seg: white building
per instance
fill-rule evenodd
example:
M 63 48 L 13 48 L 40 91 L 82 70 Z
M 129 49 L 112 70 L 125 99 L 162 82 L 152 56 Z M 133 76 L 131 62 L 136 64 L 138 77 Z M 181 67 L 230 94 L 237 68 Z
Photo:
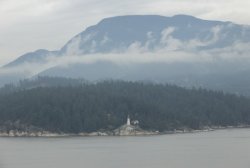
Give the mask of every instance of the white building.
M 130 119 L 128 114 L 127 121 L 127 126 L 128 126 L 132 125 L 130 123 Z

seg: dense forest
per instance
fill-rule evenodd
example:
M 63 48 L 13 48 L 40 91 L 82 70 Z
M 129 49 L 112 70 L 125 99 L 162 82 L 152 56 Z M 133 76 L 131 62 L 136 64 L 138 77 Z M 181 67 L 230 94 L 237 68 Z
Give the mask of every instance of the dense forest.
M 138 82 L 110 81 L 106 81 L 91 83 L 81 80 L 76 80 L 56 78 L 42 78 L 32 81 L 21 81 L 18 86 L 11 85 L 7 85 L 0 90 L 0 125 L 3 126 L 12 123 L 18 123 L 43 129 L 48 131 L 69 133 L 90 132 L 100 130 L 112 130 L 124 124 L 128 115 L 134 120 L 139 120 L 141 128 L 148 130 L 166 131 L 181 128 L 185 128 L 200 129 L 207 126 L 235 126 L 241 124 L 250 124 L 250 100 L 247 98 L 229 94 L 201 89 L 187 89 L 172 85 L 168 85 Z

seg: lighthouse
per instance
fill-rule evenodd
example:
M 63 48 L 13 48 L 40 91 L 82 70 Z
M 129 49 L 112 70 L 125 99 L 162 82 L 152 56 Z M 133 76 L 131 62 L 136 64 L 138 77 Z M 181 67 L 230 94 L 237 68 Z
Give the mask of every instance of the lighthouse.
M 127 121 L 127 126 L 130 126 L 130 119 L 128 114 Z

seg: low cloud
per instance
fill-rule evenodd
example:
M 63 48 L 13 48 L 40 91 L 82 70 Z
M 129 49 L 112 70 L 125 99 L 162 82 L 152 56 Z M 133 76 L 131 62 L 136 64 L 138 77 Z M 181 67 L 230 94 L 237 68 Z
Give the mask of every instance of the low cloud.
M 130 49 L 123 53 L 96 54 L 76 55 L 67 55 L 59 57 L 51 56 L 46 59 L 46 63 L 42 64 L 30 63 L 25 63 L 19 66 L 14 67 L 10 68 L 4 68 L 0 69 L 0 75 L 15 74 L 22 74 L 28 77 L 35 75 L 45 70 L 56 66 L 65 67 L 75 64 L 92 64 L 96 62 L 105 61 L 111 62 L 117 65 L 122 66 L 132 64 L 158 63 L 165 63 L 169 64 L 179 62 L 200 64 L 198 63 L 214 63 L 219 62 L 221 63 L 226 62 L 239 63 L 239 67 L 241 63 L 250 63 L 250 57 L 249 55 L 250 51 L 250 43 L 239 43 L 235 42 L 232 46 L 218 49 L 211 49 L 203 51 L 181 50 L 171 50 L 168 48 L 163 48 L 153 52 L 145 51 L 145 46 L 141 46 L 139 43 L 135 43 L 130 46 Z

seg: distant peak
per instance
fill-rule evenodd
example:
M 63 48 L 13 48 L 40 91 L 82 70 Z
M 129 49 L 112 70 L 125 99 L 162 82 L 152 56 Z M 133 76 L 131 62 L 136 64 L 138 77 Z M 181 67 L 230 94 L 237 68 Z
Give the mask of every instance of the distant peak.
M 50 52 L 48 50 L 44 49 L 39 49 L 33 52 L 31 53 L 45 53 Z
M 179 15 L 175 15 L 171 18 L 180 19 L 198 19 L 196 17 L 189 15 L 181 14 L 177 14 Z
M 118 20 L 123 19 L 121 20 L 126 19 L 124 20 L 129 19 L 138 19 L 147 18 L 151 19 L 158 18 L 182 18 L 197 19 L 196 17 L 189 15 L 181 14 L 177 14 L 179 15 L 175 15 L 171 17 L 159 15 L 127 15 L 117 16 L 105 18 L 102 20 L 100 21 L 103 22 L 110 20 Z
M 155 15 L 131 15 L 117 16 L 105 18 L 98 23 L 98 25 L 110 25 L 115 26 L 113 25 L 128 24 L 137 24 L 149 22 L 153 22 L 157 23 L 161 22 L 162 23 L 172 20 L 172 21 L 183 22 L 188 22 L 192 21 L 203 20 L 190 15 L 180 14 L 179 14 L 171 17 L 167 16 Z
M 157 15 L 124 15 L 122 16 L 117 16 L 105 18 L 98 23 L 100 24 L 112 21 L 119 21 L 123 20 L 121 21 L 128 20 L 134 20 L 149 19 L 154 19 L 159 18 L 164 19 L 168 17 Z
M 191 15 L 182 14 L 178 14 L 173 16 L 174 17 L 184 17 L 195 18 L 195 17 Z

